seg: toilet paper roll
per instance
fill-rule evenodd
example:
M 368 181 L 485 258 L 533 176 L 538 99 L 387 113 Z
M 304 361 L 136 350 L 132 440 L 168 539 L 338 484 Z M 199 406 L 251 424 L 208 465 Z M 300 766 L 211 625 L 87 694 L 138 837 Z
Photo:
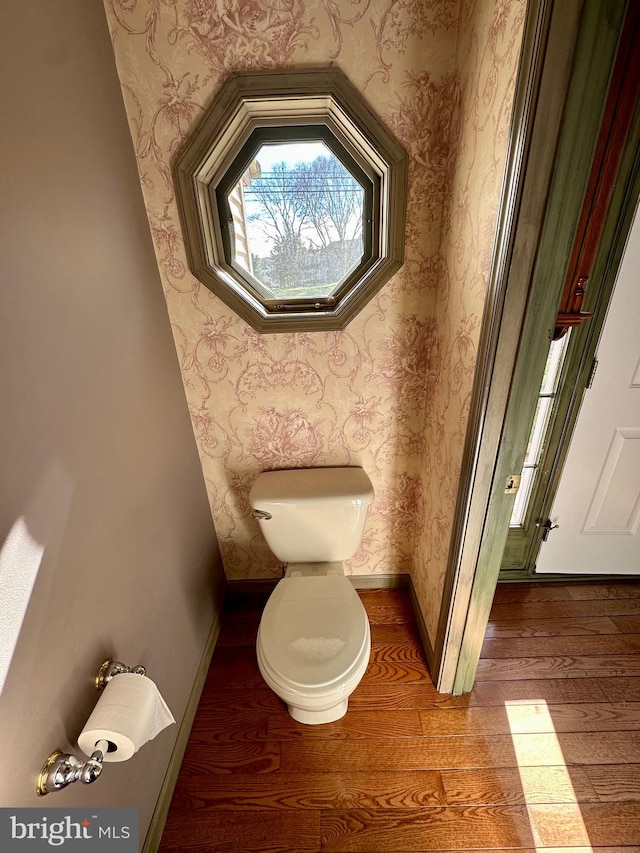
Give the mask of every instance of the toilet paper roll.
M 153 681 L 145 676 L 132 673 L 123 673 L 115 676 L 108 682 L 78 739 L 78 747 L 89 756 L 95 749 L 95 744 L 100 740 L 107 740 L 110 744 L 108 753 L 104 757 L 104 762 L 116 762 L 128 760 L 143 744 L 157 736 L 162 730 L 175 721 L 169 709 Z

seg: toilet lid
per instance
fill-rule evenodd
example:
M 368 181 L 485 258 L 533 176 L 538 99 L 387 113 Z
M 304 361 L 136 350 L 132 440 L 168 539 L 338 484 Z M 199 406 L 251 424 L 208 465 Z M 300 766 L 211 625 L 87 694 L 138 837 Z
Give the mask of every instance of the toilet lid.
M 291 577 L 281 580 L 265 606 L 260 625 L 259 640 L 265 658 L 282 679 L 294 686 L 307 687 L 324 687 L 341 678 L 350 671 L 361 655 L 368 638 L 368 616 L 351 583 L 343 576 L 320 576 L 316 577 Z

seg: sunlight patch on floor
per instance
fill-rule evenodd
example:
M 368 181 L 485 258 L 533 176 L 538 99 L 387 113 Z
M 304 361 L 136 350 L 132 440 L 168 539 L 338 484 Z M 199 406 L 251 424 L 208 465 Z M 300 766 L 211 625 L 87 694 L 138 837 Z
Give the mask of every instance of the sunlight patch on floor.
M 505 705 L 524 795 L 536 849 L 544 848 L 545 853 L 550 853 L 554 847 L 561 847 L 564 853 L 594 853 L 589 838 L 571 779 L 547 704 L 543 699 L 522 701 L 507 701 Z

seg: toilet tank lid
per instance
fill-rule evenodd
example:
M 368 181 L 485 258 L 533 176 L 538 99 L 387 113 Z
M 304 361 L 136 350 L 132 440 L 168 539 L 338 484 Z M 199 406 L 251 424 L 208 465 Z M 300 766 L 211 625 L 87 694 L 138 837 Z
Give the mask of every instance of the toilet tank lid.
M 328 468 L 292 469 L 263 472 L 257 476 L 250 493 L 250 503 L 252 507 L 259 508 L 264 504 L 300 502 L 304 501 L 320 503 L 333 500 L 350 500 L 366 506 L 373 501 L 374 491 L 369 477 L 361 467 L 327 467 Z

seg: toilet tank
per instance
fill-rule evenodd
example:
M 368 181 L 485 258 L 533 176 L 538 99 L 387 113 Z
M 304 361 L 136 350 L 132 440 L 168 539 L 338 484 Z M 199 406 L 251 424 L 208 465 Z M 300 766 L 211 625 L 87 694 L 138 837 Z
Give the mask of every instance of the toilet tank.
M 283 562 L 323 562 L 347 560 L 355 554 L 361 542 L 369 505 L 373 502 L 374 492 L 370 479 L 361 467 L 333 467 L 329 468 L 299 469 L 264 472 L 258 475 L 251 490 L 250 501 L 254 515 L 269 546 L 277 558 Z

